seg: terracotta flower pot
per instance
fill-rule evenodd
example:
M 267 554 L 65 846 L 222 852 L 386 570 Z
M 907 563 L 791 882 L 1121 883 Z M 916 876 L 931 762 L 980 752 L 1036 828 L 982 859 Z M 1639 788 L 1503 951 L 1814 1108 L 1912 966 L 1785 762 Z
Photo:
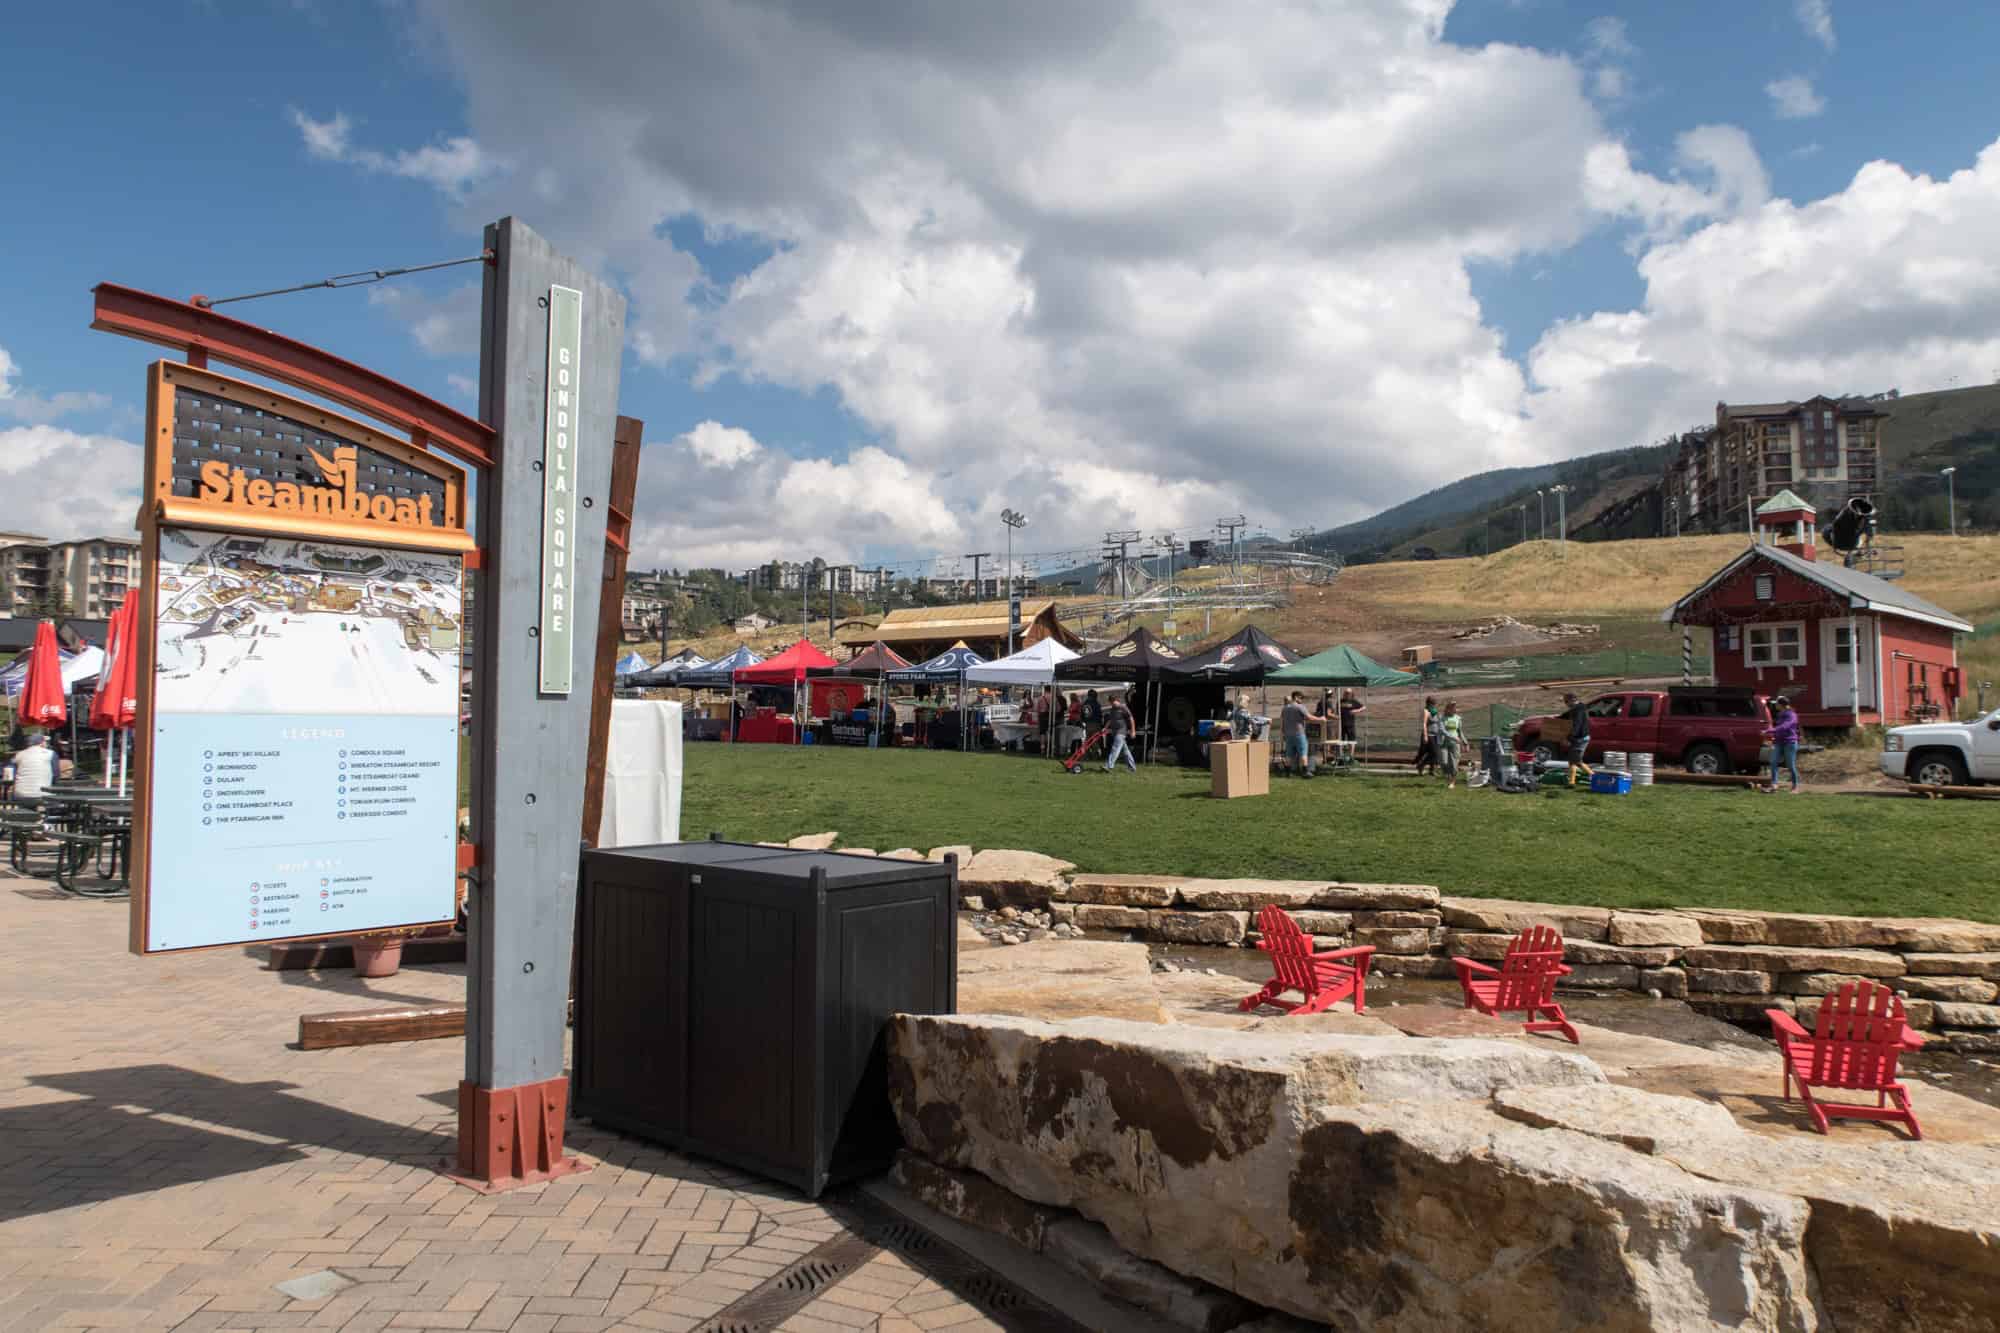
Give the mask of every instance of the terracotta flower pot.
M 354 969 L 357 975 L 367 978 L 384 978 L 398 973 L 404 941 L 399 937 L 385 940 L 365 940 L 357 939 L 352 942 Z

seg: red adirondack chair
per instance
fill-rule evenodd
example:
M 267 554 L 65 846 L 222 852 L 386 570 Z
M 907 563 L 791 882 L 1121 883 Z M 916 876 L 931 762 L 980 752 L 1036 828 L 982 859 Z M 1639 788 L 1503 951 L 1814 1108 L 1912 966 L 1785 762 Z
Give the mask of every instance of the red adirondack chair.
M 1781 1010 L 1767 1010 L 1784 1062 L 1784 1099 L 1791 1100 L 1794 1081 L 1818 1132 L 1828 1133 L 1830 1116 L 1902 1122 L 1917 1140 L 1923 1136 L 1904 1087 L 1896 1078 L 1900 1053 L 1921 1047 L 1924 1039 L 1907 1026 L 1904 1004 L 1889 987 L 1866 981 L 1847 982 L 1821 1002 L 1812 1034 Z M 1873 1107 L 1818 1100 L 1812 1092 L 1815 1087 L 1876 1093 L 1878 1102 Z
M 1275 976 L 1262 989 L 1239 1002 L 1242 1011 L 1250 1011 L 1267 1004 L 1295 1014 L 1319 1013 L 1352 994 L 1354 1013 L 1365 1013 L 1365 979 L 1372 963 L 1373 945 L 1314 953 L 1312 940 L 1282 908 L 1273 903 L 1260 911 L 1257 924 L 1262 936 L 1257 945 L 1270 956 Z M 1303 999 L 1295 1003 L 1279 998 L 1287 991 L 1298 991 Z
M 1453 957 L 1467 1006 L 1496 1017 L 1508 1013 L 1525 1013 L 1530 1020 L 1523 1025 L 1527 1032 L 1558 1031 L 1573 1043 L 1580 1044 L 1579 1036 L 1553 997 L 1556 980 L 1572 970 L 1562 962 L 1563 941 L 1559 932 L 1549 925 L 1535 925 L 1519 934 L 1510 944 L 1499 969 L 1462 957 Z

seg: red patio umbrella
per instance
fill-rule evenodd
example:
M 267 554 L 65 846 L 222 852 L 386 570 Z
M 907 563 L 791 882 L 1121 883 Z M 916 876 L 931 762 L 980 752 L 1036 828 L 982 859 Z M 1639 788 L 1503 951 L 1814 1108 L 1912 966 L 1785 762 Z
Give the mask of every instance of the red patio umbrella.
M 108 753 L 115 760 L 122 730 L 125 761 L 120 770 L 120 790 L 124 790 L 129 774 L 129 753 L 130 731 L 136 716 L 136 688 L 138 649 L 138 607 L 135 593 L 129 593 L 110 621 L 107 640 L 107 662 L 92 703 L 89 722 L 92 728 L 114 732 Z M 110 786 L 110 772 L 115 763 L 106 763 L 106 786 Z
M 38 627 L 18 706 L 19 715 L 24 725 L 50 725 L 62 723 L 67 718 L 66 695 L 61 673 L 61 663 L 53 622 L 44 619 Z

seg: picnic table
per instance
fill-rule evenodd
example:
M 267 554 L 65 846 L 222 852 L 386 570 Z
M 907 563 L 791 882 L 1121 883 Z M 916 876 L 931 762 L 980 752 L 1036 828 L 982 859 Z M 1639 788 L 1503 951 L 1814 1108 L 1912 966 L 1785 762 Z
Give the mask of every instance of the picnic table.
M 129 892 L 129 872 L 132 798 L 94 783 L 53 783 L 39 800 L 39 808 L 17 808 L 0 813 L 0 830 L 8 839 L 10 864 L 20 873 L 33 874 L 29 861 L 36 841 L 54 843 L 53 877 L 60 889 L 83 896 L 120 896 Z M 95 861 L 98 884 L 85 885 L 81 875 Z

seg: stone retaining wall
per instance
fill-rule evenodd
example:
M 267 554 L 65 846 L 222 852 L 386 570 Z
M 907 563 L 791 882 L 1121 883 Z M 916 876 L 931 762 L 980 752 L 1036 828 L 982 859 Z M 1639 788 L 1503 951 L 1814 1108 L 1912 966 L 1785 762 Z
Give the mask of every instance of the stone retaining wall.
M 1031 853 L 984 851 L 965 860 L 959 881 L 971 908 L 1002 903 L 1047 910 L 1054 924 L 1178 945 L 1241 947 L 1257 943 L 1256 912 L 1278 902 L 1322 950 L 1373 945 L 1376 971 L 1397 977 L 1452 977 L 1452 957 L 1499 960 L 1515 933 L 1544 922 L 1562 931 L 1570 988 L 1657 992 L 1716 1017 L 1761 1024 L 1768 1009 L 1785 1011 L 1810 1027 L 1821 997 L 1860 976 L 1887 982 L 1901 994 L 1912 1026 L 1934 1033 L 1955 1051 L 2000 1052 L 2000 926 L 1932 917 L 1853 917 L 1699 909 L 1644 911 L 1445 897 L 1429 885 L 1382 885 L 1277 879 L 1196 879 L 1182 875 L 1078 875 L 1070 864 Z
M 2000 1053 L 2000 926 L 1945 918 L 1877 918 L 1717 909 L 1630 910 L 1445 896 L 1434 886 L 1311 880 L 1218 879 L 1165 875 L 1077 874 L 1074 864 L 1034 852 L 955 846 L 930 850 L 928 860 L 956 854 L 966 906 L 975 909 L 1004 905 L 1048 911 L 1052 925 L 1176 944 L 1240 947 L 1256 944 L 1255 915 L 1270 902 L 1284 907 L 1321 948 L 1375 947 L 1374 969 L 1381 974 L 1451 978 L 1453 956 L 1497 961 L 1516 932 L 1543 922 L 1561 930 L 1573 988 L 1631 989 L 1684 1000 L 1708 1015 L 1761 1025 L 1767 1010 L 1780 1009 L 1810 1027 L 1821 997 L 1856 977 L 1885 981 L 1903 996 L 1910 1023 L 1959 1053 Z
M 1855 977 L 1886 981 L 1903 996 L 1910 1023 L 1964 1052 L 2000 1052 L 2000 926 L 1948 919 L 1853 917 L 1702 909 L 1633 911 L 1491 899 L 1445 897 L 1433 886 L 1312 881 L 1226 880 L 1165 876 L 1062 874 L 1050 886 L 1049 912 L 1055 923 L 1163 942 L 1231 946 L 1256 943 L 1255 914 L 1269 902 L 1284 906 L 1322 949 L 1373 945 L 1378 973 L 1451 978 L 1453 955 L 1496 962 L 1519 930 L 1545 922 L 1563 932 L 1572 988 L 1653 990 L 1719 1017 L 1760 1023 L 1770 1008 L 1792 1013 L 1809 1027 L 1821 997 Z

